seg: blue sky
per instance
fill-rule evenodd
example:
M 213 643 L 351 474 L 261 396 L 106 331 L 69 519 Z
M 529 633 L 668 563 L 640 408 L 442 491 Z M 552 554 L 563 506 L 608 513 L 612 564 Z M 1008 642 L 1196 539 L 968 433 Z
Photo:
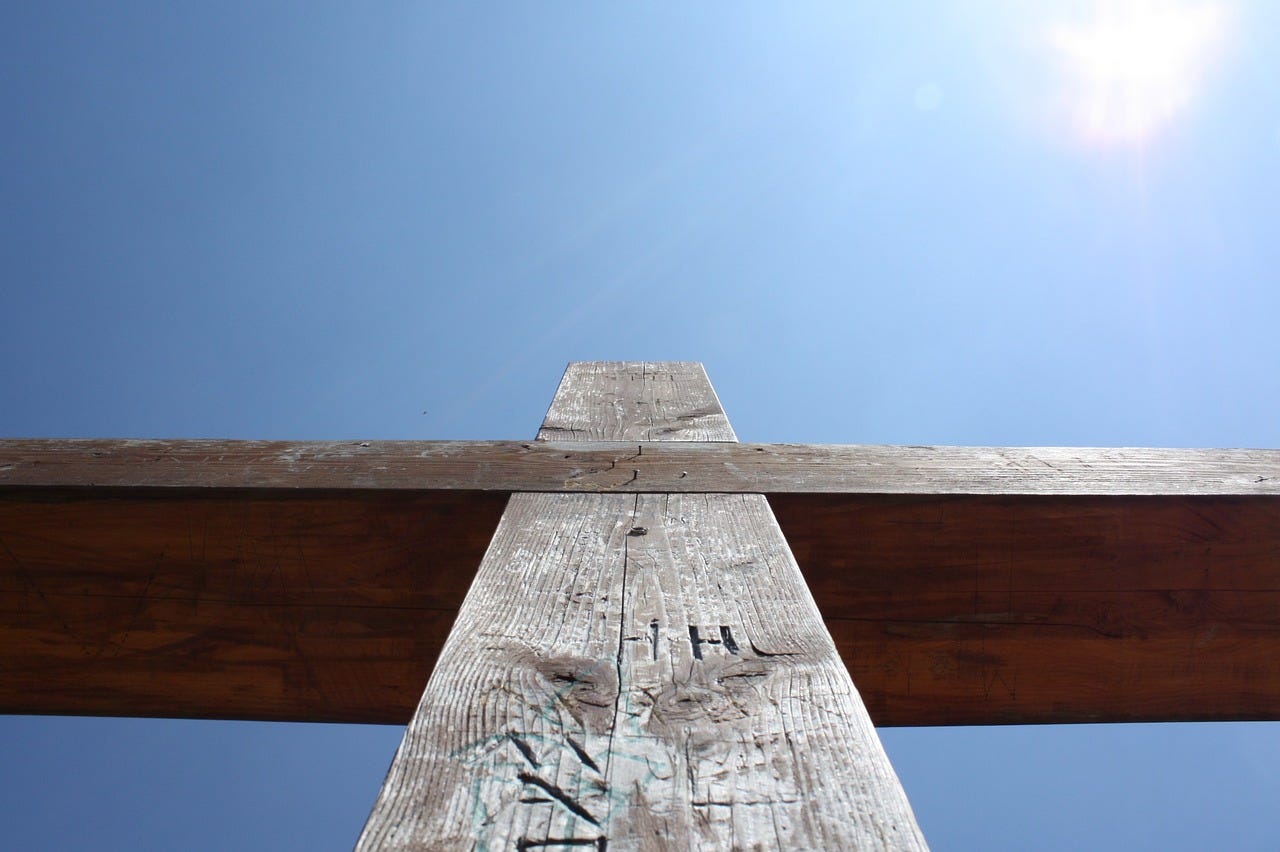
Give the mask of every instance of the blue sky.
M 1273 48 L 1280 7 L 1262 1 L 922 2 L 764 5 L 472 4 L 8 4 L 0 10 L 0 364 L 0 436 L 303 438 L 519 438 L 533 435 L 567 360 L 703 360 L 742 440 L 912 444 L 1280 447 L 1280 393 L 1276 225 L 1280 193 L 1280 65 Z M 353 842 L 400 736 L 395 729 L 304 725 L 0 718 L 0 824 L 14 849 L 345 848 Z M 929 840 L 938 848 L 1274 848 L 1279 845 L 1280 733 L 1273 724 L 890 730 L 884 736 Z

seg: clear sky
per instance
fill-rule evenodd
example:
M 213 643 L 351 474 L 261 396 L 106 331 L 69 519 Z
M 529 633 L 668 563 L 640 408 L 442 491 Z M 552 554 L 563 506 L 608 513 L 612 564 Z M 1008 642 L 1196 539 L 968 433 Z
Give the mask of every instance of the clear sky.
M 916 2 L 644 4 L 8 3 L 0 7 L 0 435 L 337 439 L 532 437 L 567 360 L 703 360 L 742 440 L 906 444 L 1280 447 L 1279 218 L 1280 210 L 1280 3 L 1238 0 L 1054 2 L 920 0 Z M 0 845 L 16 849 L 343 849 L 354 841 L 400 736 L 396 728 L 163 721 L 0 718 Z M 1280 848 L 1280 725 L 1254 724 L 887 730 L 883 736 L 929 840 L 939 849 Z

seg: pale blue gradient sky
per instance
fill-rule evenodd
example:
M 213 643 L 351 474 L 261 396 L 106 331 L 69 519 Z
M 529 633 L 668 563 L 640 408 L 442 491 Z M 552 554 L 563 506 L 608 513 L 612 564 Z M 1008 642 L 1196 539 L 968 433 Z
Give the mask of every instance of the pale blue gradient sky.
M 1077 132 L 1083 93 L 1053 48 L 1052 32 L 1088 32 L 1103 2 L 920 2 L 768 5 L 467 4 L 11 4 L 0 10 L 0 435 L 283 438 L 518 438 L 532 435 L 569 359 L 704 360 L 741 439 L 759 441 L 1280 447 L 1277 214 L 1280 210 L 1280 7 L 1266 2 L 1151 3 L 1147 7 L 1220 9 L 1222 30 L 1200 73 L 1178 85 L 1178 108 L 1142 139 L 1100 141 Z M 23 849 L 310 849 L 350 846 L 400 737 L 392 728 L 103 720 L 0 718 L 0 845 Z M 890 730 L 884 738 L 929 838 L 938 849 L 1268 849 L 1280 846 L 1280 727 L 1256 725 Z

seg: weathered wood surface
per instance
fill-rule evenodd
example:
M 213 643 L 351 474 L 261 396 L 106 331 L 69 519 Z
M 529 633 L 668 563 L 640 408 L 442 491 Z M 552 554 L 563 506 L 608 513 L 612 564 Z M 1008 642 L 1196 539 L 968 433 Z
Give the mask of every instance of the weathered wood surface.
M 760 495 L 513 495 L 382 789 L 359 848 L 548 848 L 590 846 L 600 849 L 721 848 L 923 848 L 923 840 L 873 728 L 765 502 Z M 541 434 L 594 434 L 600 432 L 674 439 L 724 418 L 708 408 L 714 399 L 698 365 L 593 365 L 568 372 Z M 598 399 L 582 387 L 593 383 L 606 390 L 623 384 L 615 399 Z
M 113 488 L 143 491 L 159 489 L 240 490 L 301 492 L 323 490 L 580 491 L 791 494 L 796 493 L 1007 495 L 1269 495 L 1280 496 L 1280 451 L 1064 448 L 983 448 L 729 443 L 721 440 L 657 443 L 650 441 L 399 441 L 277 442 L 192 440 L 0 440 L 0 493 L 37 489 Z M 709 415 L 688 419 L 689 435 L 733 434 L 708 431 Z M 543 435 L 573 434 L 574 426 L 544 427 Z M 573 416 L 557 416 L 558 422 L 575 423 Z M 637 404 L 633 417 L 648 413 Z
M 70 442 L 6 441 L 0 454 L 0 711 L 406 723 L 507 500 L 504 492 L 431 491 L 431 476 L 453 476 L 462 484 L 562 476 L 623 490 L 638 443 L 507 442 L 518 454 L 490 462 L 492 444 L 175 442 Z M 1280 719 L 1280 497 L 1271 494 L 1274 451 L 1066 450 L 762 447 L 730 444 L 704 409 L 682 421 L 694 443 L 646 443 L 642 465 L 666 457 L 696 480 L 728 476 L 778 489 L 783 472 L 764 456 L 802 465 L 801 478 L 836 482 L 831 452 L 849 454 L 848 488 L 910 493 L 770 494 L 770 502 L 875 722 L 884 725 L 1183 720 Z M 607 439 L 648 423 L 654 397 L 625 406 L 619 395 L 606 403 L 613 432 L 586 428 L 590 412 L 555 411 L 562 428 Z M 425 448 L 441 465 L 460 448 L 471 461 L 449 473 L 403 468 Z M 641 478 L 680 488 L 676 469 L 643 468 Z M 334 483 L 362 484 L 360 491 L 321 488 Z
M 537 436 L 539 441 L 619 440 L 624 441 L 687 442 L 693 441 L 736 442 L 737 438 L 701 364 L 694 362 L 574 362 L 567 367 Z

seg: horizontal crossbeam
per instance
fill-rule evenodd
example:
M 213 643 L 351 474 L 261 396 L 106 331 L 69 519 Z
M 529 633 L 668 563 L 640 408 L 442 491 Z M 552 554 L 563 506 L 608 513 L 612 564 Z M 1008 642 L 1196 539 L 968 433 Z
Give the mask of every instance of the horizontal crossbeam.
M 270 490 L 463 490 L 521 492 L 952 494 L 981 495 L 1280 495 L 1280 450 L 1223 450 L 1068 448 L 1000 448 L 787 444 L 745 444 L 726 442 L 408 441 L 286 442 L 205 440 L 0 440 L 0 491 L 17 488 L 174 488 Z
M 344 443 L 0 441 L 0 710 L 7 712 L 101 714 L 401 723 L 407 721 L 512 490 L 752 491 L 766 493 L 840 651 L 877 725 L 1280 718 L 1280 465 L 1271 451 L 945 449 L 779 445 L 468 442 Z

